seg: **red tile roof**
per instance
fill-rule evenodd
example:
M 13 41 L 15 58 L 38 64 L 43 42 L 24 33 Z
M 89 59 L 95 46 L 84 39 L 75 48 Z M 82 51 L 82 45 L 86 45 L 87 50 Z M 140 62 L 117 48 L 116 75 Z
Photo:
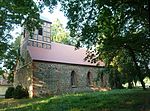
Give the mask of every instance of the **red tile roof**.
M 96 66 L 98 64 L 100 66 L 104 66 L 104 63 L 100 61 L 97 63 L 92 64 L 92 63 L 85 61 L 84 60 L 85 56 L 86 58 L 86 48 L 80 48 L 77 50 L 76 51 L 74 46 L 66 45 L 58 43 L 56 43 L 52 42 L 51 45 L 51 49 L 47 49 L 35 47 L 29 46 L 27 47 L 29 51 L 31 58 L 34 60 L 46 61 L 53 62 L 65 63 L 74 64 L 85 65 Z

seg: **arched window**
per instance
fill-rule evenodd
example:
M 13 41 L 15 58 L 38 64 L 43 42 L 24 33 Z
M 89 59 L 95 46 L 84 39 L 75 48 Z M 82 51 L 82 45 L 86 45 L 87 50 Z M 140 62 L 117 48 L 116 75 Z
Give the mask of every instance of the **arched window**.
M 76 87 L 76 83 L 77 79 L 76 81 L 76 75 L 75 71 L 72 71 L 71 74 L 71 85 L 72 87 Z
M 92 81 L 92 75 L 90 71 L 87 73 L 87 86 L 93 85 L 92 84 L 91 79 Z

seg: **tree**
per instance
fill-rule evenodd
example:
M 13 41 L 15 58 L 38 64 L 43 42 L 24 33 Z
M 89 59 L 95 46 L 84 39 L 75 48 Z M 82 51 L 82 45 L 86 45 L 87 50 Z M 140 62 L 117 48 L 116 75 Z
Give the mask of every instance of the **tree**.
M 18 36 L 15 41 L 16 42 L 11 43 L 11 44 L 7 50 L 4 54 L 3 61 L 3 67 L 2 71 L 7 73 L 8 75 L 8 79 L 7 77 L 8 81 L 9 82 L 13 82 L 14 74 L 14 73 L 16 70 L 17 64 L 19 61 L 23 61 L 23 59 L 20 54 L 20 48 L 21 36 Z
M 136 70 L 136 74 L 134 75 L 137 75 L 142 85 L 143 89 L 145 89 L 145 85 L 143 81 L 143 80 L 146 75 L 144 75 L 142 71 L 147 72 L 145 69 L 149 70 L 148 66 L 150 62 L 150 46 L 149 25 L 149 21 L 148 0 L 140 1 L 133 1 L 125 0 L 127 1 L 115 0 L 77 0 L 71 1 L 65 0 L 61 1 L 62 9 L 69 20 L 68 23 L 68 27 L 70 30 L 71 37 L 72 36 L 79 38 L 78 45 L 78 46 L 84 44 L 88 44 L 89 47 L 94 46 L 95 48 L 95 52 L 97 53 L 96 57 L 93 58 L 96 59 L 101 59 L 107 64 L 105 65 L 110 65 L 114 58 L 118 57 L 121 52 L 122 54 L 124 50 L 130 59 L 131 57 L 131 65 L 132 67 L 133 65 Z M 122 58 L 124 58 L 125 62 L 127 62 L 125 56 L 126 58 L 125 54 Z M 118 60 L 118 63 L 122 64 L 120 60 Z
M 29 31 L 33 31 L 36 27 L 39 27 L 41 22 L 39 18 L 40 8 L 38 8 L 39 6 L 32 0 L 0 0 L 0 60 L 2 60 L 2 59 L 4 55 L 3 55 L 9 47 L 8 44 L 9 40 L 13 37 L 9 34 L 11 33 L 9 32 L 13 30 L 15 25 L 20 25 L 26 27 Z
M 61 23 L 59 19 L 56 19 L 52 24 L 51 29 L 51 33 L 52 41 L 61 43 L 69 45 L 75 45 L 77 41 L 76 42 L 75 38 L 69 36 L 69 31 L 66 30 Z
M 60 21 L 61 20 L 57 19 L 52 23 L 51 30 L 51 36 L 53 41 L 56 42 L 60 42 L 65 44 L 69 43 L 68 42 L 69 33 L 67 32 L 66 31 L 63 27 L 63 26 Z
M 50 10 L 54 8 L 58 1 L 62 5 L 61 9 L 68 18 L 68 28 L 70 32 L 71 37 L 75 37 L 78 41 L 77 46 L 86 45 L 98 54 L 95 56 L 92 55 L 94 61 L 101 59 L 106 63 L 106 66 L 109 66 L 114 59 L 119 56 L 124 59 L 125 63 L 129 63 L 126 60 L 126 56 L 120 56 L 119 54 L 125 51 L 129 58 L 131 58 L 131 63 L 129 64 L 136 69 L 136 74 L 145 90 L 145 85 L 142 79 L 149 73 L 150 55 L 150 42 L 149 21 L 148 0 L 136 1 L 132 0 L 70 0 L 44 0 L 37 5 L 35 3 L 33 0 L 27 0 L 29 1 L 23 0 L 1 0 L 0 4 L 1 8 L 0 12 L 2 16 L 0 16 L 1 24 L 0 23 L 1 28 L 0 37 L 1 40 L 0 45 L 2 49 L 0 53 L 3 57 L 3 53 L 7 50 L 8 46 L 6 41 L 10 36 L 8 32 L 13 26 L 13 24 L 21 24 L 26 26 L 30 31 L 34 30 L 34 26 L 38 26 L 40 22 L 39 17 L 39 13 L 42 9 L 43 6 L 49 6 Z M 116 59 L 119 64 L 123 63 L 118 59 Z

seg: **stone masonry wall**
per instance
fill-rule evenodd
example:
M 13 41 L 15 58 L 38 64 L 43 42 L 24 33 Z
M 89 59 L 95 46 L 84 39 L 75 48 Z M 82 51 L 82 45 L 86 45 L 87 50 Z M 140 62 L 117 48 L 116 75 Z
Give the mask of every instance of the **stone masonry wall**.
M 16 70 L 14 74 L 14 81 L 13 85 L 15 86 L 20 85 L 24 86 L 23 87 L 28 89 L 29 95 L 31 98 L 33 95 L 33 87 L 32 83 L 33 77 L 32 78 L 33 74 L 32 60 L 29 53 L 25 47 L 22 49 L 23 53 L 22 51 L 22 56 L 24 60 L 24 61 L 25 62 L 21 61 L 18 62 Z
M 27 64 L 21 68 L 17 70 L 14 76 L 14 86 L 21 85 L 25 88 L 27 88 L 29 92 L 29 96 L 32 97 L 33 95 L 33 91 L 32 78 L 33 80 L 32 73 L 32 63 L 28 64 Z
M 39 62 L 34 61 L 33 66 L 33 84 L 34 96 L 41 97 L 51 95 L 53 95 L 65 93 L 79 92 L 88 91 L 92 91 L 91 88 L 97 86 L 95 87 L 106 86 L 104 87 L 108 86 L 108 76 L 106 76 L 102 77 L 106 80 L 103 81 L 103 84 L 101 80 L 97 81 L 98 73 L 104 68 L 92 67 L 86 66 L 72 65 L 55 63 Z M 71 84 L 71 72 L 74 71 L 75 71 L 76 75 L 76 87 L 72 87 Z M 92 85 L 87 85 L 87 75 L 88 71 L 90 71 L 92 76 L 91 79 Z

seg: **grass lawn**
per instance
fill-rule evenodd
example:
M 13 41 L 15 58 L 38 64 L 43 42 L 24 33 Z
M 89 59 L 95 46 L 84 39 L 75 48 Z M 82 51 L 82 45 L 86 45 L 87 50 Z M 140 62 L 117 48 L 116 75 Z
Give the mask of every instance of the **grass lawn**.
M 83 93 L 75 94 L 68 94 L 59 96 L 55 96 L 46 98 L 23 99 L 19 100 L 20 99 L 0 99 L 0 111 L 46 111 L 150 111 L 150 90 L 144 91 L 141 89 L 134 89 L 130 90 L 128 89 L 125 89 L 121 90 L 115 90 L 104 92 Z

